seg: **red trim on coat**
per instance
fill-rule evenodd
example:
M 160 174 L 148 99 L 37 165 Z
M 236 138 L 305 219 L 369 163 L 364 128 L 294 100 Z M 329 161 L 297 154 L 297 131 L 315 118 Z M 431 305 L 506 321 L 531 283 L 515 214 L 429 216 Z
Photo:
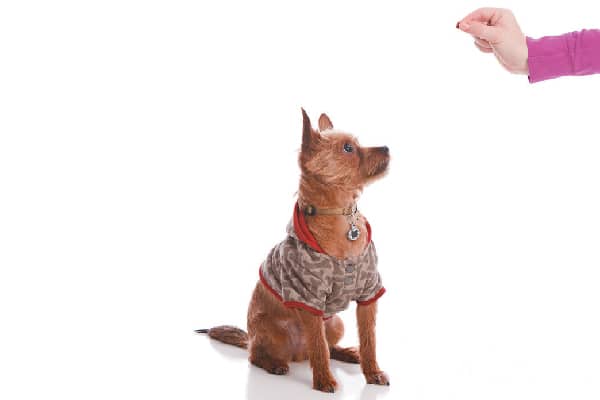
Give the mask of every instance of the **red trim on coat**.
M 261 267 L 259 269 L 259 275 L 261 283 L 263 284 L 268 291 L 276 297 L 279 301 L 283 301 L 282 297 L 272 288 L 270 286 L 266 281 L 262 274 L 262 264 Z
M 314 250 L 320 253 L 326 254 L 324 250 L 320 246 L 317 241 L 312 234 L 307 226 L 304 214 L 300 209 L 298 203 L 296 203 L 294 208 L 293 219 L 294 230 L 297 236 L 300 241 L 305 243 Z M 368 221 L 365 218 L 365 222 L 367 231 L 367 245 L 371 242 L 372 233 L 371 232 L 371 227 Z
M 320 253 L 326 254 L 325 252 L 320 246 L 308 228 L 305 218 L 304 213 L 302 213 L 297 202 L 294 207 L 293 219 L 294 229 L 296 235 L 300 241 L 305 243 L 314 250 Z
M 307 311 L 316 316 L 322 316 L 324 315 L 323 311 L 318 310 L 303 303 L 299 302 L 283 302 L 284 306 L 291 308 L 299 308 Z
M 385 288 L 382 287 L 377 293 L 374 297 L 365 301 L 357 301 L 357 304 L 361 306 L 363 306 L 371 304 L 378 300 L 386 291 Z

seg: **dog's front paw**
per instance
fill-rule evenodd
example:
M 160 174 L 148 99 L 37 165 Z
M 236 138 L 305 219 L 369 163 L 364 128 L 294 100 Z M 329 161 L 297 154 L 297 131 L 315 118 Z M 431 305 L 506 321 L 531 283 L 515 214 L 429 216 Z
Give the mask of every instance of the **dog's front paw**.
M 388 377 L 386 373 L 382 371 L 377 371 L 375 372 L 369 373 L 365 373 L 365 377 L 368 384 L 373 384 L 389 386 L 390 382 Z
M 333 377 L 329 375 L 330 376 L 316 377 L 316 375 L 313 379 L 313 389 L 328 393 L 334 393 L 337 387 L 337 382 Z

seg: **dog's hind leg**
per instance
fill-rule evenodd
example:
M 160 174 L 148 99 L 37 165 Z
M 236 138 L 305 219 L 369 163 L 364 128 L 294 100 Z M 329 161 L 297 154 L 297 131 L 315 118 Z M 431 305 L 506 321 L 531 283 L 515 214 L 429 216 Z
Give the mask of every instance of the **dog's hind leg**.
M 248 345 L 250 362 L 272 374 L 283 375 L 288 373 L 289 369 L 288 363 L 291 359 L 289 334 L 286 329 L 285 314 L 289 313 L 278 300 L 265 290 L 262 284 L 258 283 L 251 300 L 248 312 L 248 325 L 249 341 Z
M 330 358 L 333 359 L 344 362 L 357 364 L 360 363 L 360 358 L 358 349 L 355 347 L 344 348 L 336 344 L 343 338 L 344 330 L 344 326 L 340 316 L 334 315 L 333 317 L 325 321 L 325 328 L 326 338 L 329 346 L 330 354 Z
M 250 350 L 250 355 L 249 359 L 252 364 L 263 369 L 271 374 L 278 375 L 286 375 L 289 371 L 289 364 L 284 360 L 274 357 L 270 352 L 270 348 L 257 343 L 256 345 L 252 346 Z
M 269 373 L 279 375 L 286 375 L 289 371 L 289 364 L 290 359 L 289 346 L 289 340 L 287 336 L 287 332 L 272 321 L 263 320 L 257 321 L 257 325 L 252 330 L 252 334 L 249 344 L 249 360 L 252 364 L 264 369 Z

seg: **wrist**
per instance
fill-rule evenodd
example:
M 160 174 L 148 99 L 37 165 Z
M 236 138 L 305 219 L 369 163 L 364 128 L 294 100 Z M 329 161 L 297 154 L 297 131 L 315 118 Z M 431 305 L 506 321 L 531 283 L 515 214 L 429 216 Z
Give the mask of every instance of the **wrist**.
M 516 73 L 520 74 L 529 75 L 529 66 L 528 62 L 529 58 L 529 53 L 527 41 L 525 36 L 523 35 L 521 40 L 521 44 L 519 47 L 519 53 L 518 57 L 519 61 L 519 65 L 517 67 Z

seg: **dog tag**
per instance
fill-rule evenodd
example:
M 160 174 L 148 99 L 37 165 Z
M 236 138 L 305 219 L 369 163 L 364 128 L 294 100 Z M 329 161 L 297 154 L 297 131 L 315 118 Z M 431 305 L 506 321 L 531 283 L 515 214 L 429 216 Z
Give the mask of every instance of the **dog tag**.
M 350 229 L 348 232 L 348 236 L 347 234 L 349 240 L 354 241 L 358 239 L 360 235 L 360 231 L 356 226 L 355 224 L 351 224 Z

